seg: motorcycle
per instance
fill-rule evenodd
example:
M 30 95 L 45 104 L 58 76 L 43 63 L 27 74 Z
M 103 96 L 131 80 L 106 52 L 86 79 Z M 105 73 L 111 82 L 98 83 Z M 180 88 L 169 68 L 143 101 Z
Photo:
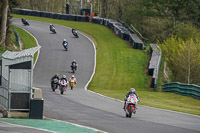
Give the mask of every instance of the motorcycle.
M 27 24 L 29 27 L 29 24 L 27 20 L 25 19 L 21 19 L 23 24 L 26 26 Z
M 65 42 L 64 41 L 63 46 L 67 52 L 68 50 L 68 42 Z
M 72 29 L 72 34 L 77 38 L 79 38 L 78 33 L 75 29 Z
M 75 81 L 70 81 L 70 87 L 72 91 L 75 86 Z
M 55 26 L 54 28 L 53 25 L 51 29 L 50 27 L 50 31 L 51 31 L 56 34 Z
M 56 78 L 54 78 L 52 84 L 52 90 L 54 91 L 58 88 L 59 80 Z
M 133 95 L 129 95 L 129 96 L 126 102 L 125 109 L 126 117 L 132 118 L 131 117 L 133 112 L 135 115 L 136 111 L 136 106 L 138 101 L 139 101 L 136 96 L 135 94 Z
M 71 69 L 74 74 L 75 72 L 77 67 L 75 63 L 74 62 L 71 66 Z
M 66 92 L 67 84 L 66 80 L 61 80 L 60 83 L 60 87 L 59 88 L 61 92 L 62 95 L 64 92 L 65 90 Z

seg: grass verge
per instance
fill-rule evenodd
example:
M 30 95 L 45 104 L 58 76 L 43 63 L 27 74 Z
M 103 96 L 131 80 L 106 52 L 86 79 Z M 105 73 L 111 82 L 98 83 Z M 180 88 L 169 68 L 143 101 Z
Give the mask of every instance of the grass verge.
M 37 45 L 37 44 L 34 38 L 32 37 L 34 36 L 32 36 L 24 30 L 18 27 L 13 25 L 13 26 L 16 30 L 19 35 L 21 40 L 24 45 L 24 49 L 28 49 L 34 47 L 38 46 Z M 34 63 L 37 57 L 38 53 L 37 51 L 34 55 Z
M 28 16 L 21 15 L 17 15 L 13 14 L 14 18 L 20 18 L 25 17 L 26 19 L 40 21 L 44 22 L 57 24 L 75 28 L 88 34 L 93 37 L 97 44 L 97 63 L 95 76 L 90 84 L 88 89 L 101 94 L 118 99 L 123 100 L 125 95 L 129 90 L 132 86 L 136 89 L 141 101 L 139 104 L 153 107 L 166 109 L 193 114 L 200 115 L 200 100 L 195 99 L 190 97 L 183 96 L 171 93 L 157 92 L 151 92 L 148 86 L 148 81 L 149 77 L 145 75 L 145 70 L 147 63 L 148 59 L 148 55 L 143 51 L 139 50 L 131 49 L 127 43 L 114 35 L 109 29 L 101 25 L 90 23 L 59 20 L 47 18 Z

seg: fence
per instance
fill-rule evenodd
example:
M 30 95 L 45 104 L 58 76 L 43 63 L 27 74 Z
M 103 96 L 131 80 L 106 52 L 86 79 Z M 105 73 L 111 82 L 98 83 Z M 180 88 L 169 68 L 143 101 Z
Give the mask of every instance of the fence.
M 14 83 L 9 83 L 8 80 L 3 77 L 2 76 L 1 82 L 2 80 L 2 83 L 0 87 L 0 105 L 1 105 L 7 110 L 29 110 L 30 99 L 31 89 L 30 87 Z
M 167 83 L 162 85 L 162 91 L 165 92 L 171 92 L 176 93 L 181 95 L 190 96 L 195 98 L 200 99 L 200 86 L 195 85 L 191 84 L 184 84 L 177 82 L 173 82 L 171 83 Z
M 8 109 L 9 105 L 8 102 L 9 104 L 8 100 L 9 98 L 8 91 L 9 93 L 8 86 L 8 80 L 7 80 L 3 77 L 1 77 L 1 81 L 0 92 L 0 103 L 4 108 Z
M 149 52 L 151 53 L 151 57 L 148 68 L 148 75 L 152 76 L 151 87 L 154 88 L 154 91 L 158 90 L 157 89 L 157 83 L 159 71 L 161 60 L 161 51 L 160 47 L 156 44 L 150 44 L 150 50 Z
M 20 37 L 15 28 L 13 28 L 14 33 L 17 39 L 18 46 L 20 46 Z

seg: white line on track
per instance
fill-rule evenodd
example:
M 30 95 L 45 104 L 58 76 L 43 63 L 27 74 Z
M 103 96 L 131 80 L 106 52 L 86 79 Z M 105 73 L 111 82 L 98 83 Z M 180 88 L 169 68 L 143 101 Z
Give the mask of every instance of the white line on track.
M 8 123 L 8 122 L 1 121 L 2 123 L 7 124 L 18 127 L 23 127 L 33 129 L 44 131 L 53 133 L 57 133 L 56 132 L 47 130 L 48 129 L 33 128 L 35 127 L 21 125 L 17 124 Z

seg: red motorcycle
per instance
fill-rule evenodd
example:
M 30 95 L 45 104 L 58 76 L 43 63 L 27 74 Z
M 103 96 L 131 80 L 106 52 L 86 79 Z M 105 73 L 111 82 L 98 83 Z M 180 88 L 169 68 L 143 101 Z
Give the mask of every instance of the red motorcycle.
M 133 112 L 135 115 L 136 111 L 136 106 L 138 101 L 139 101 L 136 96 L 135 94 L 133 95 L 129 95 L 129 96 L 126 102 L 125 109 L 126 117 L 132 118 L 131 117 Z

